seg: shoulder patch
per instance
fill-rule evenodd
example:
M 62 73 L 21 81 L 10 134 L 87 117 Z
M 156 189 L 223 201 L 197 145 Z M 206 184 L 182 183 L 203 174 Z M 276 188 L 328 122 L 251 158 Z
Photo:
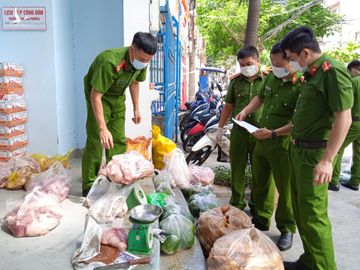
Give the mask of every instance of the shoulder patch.
M 116 67 L 115 69 L 118 74 L 121 70 L 122 69 L 126 66 L 126 61 L 124 60 L 122 60 Z
M 297 81 L 297 77 L 295 72 L 292 76 L 291 81 L 292 84 L 295 85 Z
M 302 75 L 299 79 L 301 83 L 304 83 L 305 81 L 304 75 L 303 77 Z
M 328 61 L 324 61 L 322 64 L 322 68 L 324 72 L 327 72 L 331 67 L 331 63 Z

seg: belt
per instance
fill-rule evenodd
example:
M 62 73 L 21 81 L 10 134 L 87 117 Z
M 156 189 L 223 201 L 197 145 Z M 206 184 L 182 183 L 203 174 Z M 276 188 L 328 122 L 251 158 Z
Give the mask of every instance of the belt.
M 352 120 L 353 122 L 357 122 L 360 121 L 360 117 L 358 116 L 359 117 L 354 117 L 353 115 Z
M 310 141 L 297 139 L 294 139 L 292 143 L 302 148 L 311 149 L 317 149 L 326 148 L 327 146 L 327 141 L 325 140 Z

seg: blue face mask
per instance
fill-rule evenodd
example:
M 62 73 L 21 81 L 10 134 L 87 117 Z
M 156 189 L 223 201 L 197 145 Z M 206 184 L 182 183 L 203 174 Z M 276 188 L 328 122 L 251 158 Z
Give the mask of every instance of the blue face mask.
M 147 67 L 148 63 L 144 63 L 140 61 L 135 58 L 134 59 L 131 63 L 135 69 L 139 70 L 143 69 Z

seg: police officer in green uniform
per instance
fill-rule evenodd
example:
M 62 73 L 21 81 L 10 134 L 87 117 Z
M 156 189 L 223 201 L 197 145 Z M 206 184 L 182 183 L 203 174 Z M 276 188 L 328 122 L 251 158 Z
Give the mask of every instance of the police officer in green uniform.
M 333 168 L 333 161 L 345 138 L 351 123 L 351 108 L 353 104 L 353 90 L 350 76 L 344 65 L 327 56 L 322 54 L 318 42 L 311 29 L 307 27 L 299 27 L 290 32 L 281 43 L 281 47 L 285 50 L 290 61 L 295 69 L 304 71 L 305 82 L 300 88 L 300 94 L 295 109 L 292 121 L 292 138 L 294 143 L 290 145 L 289 154 L 291 169 L 291 182 L 293 209 L 298 230 L 303 244 L 304 252 L 296 262 L 285 262 L 285 269 L 293 269 L 332 270 L 336 269 L 331 226 L 328 216 L 328 184 L 331 179 Z
M 98 55 L 92 63 L 84 80 L 87 114 L 86 128 L 87 138 L 82 161 L 83 195 L 86 196 L 92 184 L 96 178 L 101 163 L 102 149 L 106 148 L 106 157 L 109 161 L 113 155 L 124 153 L 126 149 L 125 132 L 125 89 L 129 87 L 133 104 L 134 114 L 133 123 L 138 124 L 141 120 L 141 116 L 138 102 L 139 98 L 139 82 L 146 80 L 146 73 L 147 65 L 155 54 L 157 49 L 157 40 L 149 33 L 138 32 L 134 36 L 132 46 L 123 48 L 105 50 Z
M 341 169 L 341 161 L 345 148 L 352 142 L 352 151 L 353 149 L 352 157 L 351 176 L 350 181 L 341 181 L 341 185 L 355 191 L 359 190 L 360 178 L 360 60 L 354 60 L 349 63 L 347 67 L 351 75 L 353 84 L 354 96 L 354 104 L 352 110 L 352 124 L 350 128 L 343 144 L 338 154 L 336 162 L 335 162 L 332 180 L 329 186 L 329 190 L 338 191 L 339 189 L 339 181 Z
M 237 55 L 237 59 L 240 65 L 241 74 L 231 81 L 225 99 L 225 105 L 220 117 L 219 126 L 216 137 L 219 142 L 224 134 L 224 127 L 230 116 L 235 117 L 264 86 L 265 76 L 259 69 L 259 57 L 258 50 L 252 46 L 245 46 L 238 51 Z M 248 159 L 250 156 L 250 162 L 255 143 L 254 138 L 244 129 L 235 124 L 231 130 L 230 147 L 230 162 L 232 178 L 232 194 L 230 203 L 234 206 L 244 210 L 246 203 L 244 199 L 245 185 L 245 171 Z M 258 126 L 261 113 L 261 109 L 245 117 L 247 122 Z M 254 206 L 249 201 L 249 205 L 252 212 L 254 211 Z
M 287 59 L 285 51 L 281 50 L 279 42 L 273 46 L 270 56 L 272 64 L 272 71 L 267 77 L 265 83 L 265 88 L 261 88 L 259 94 L 235 117 L 241 121 L 245 120 L 248 114 L 252 113 L 264 104 L 260 125 L 261 129 L 251 134 L 257 139 L 253 155 L 253 197 L 256 208 L 256 213 L 252 221 L 258 229 L 267 231 L 269 229 L 274 208 L 274 204 L 275 184 L 279 193 L 279 197 L 275 217 L 276 224 L 281 234 L 277 244 L 280 250 L 284 251 L 291 248 L 296 225 L 292 209 L 290 181 L 290 167 L 288 154 L 288 150 L 290 142 L 291 120 L 299 93 L 299 88 L 303 80 L 300 72 L 295 72 Z M 275 181 L 274 185 L 273 177 Z

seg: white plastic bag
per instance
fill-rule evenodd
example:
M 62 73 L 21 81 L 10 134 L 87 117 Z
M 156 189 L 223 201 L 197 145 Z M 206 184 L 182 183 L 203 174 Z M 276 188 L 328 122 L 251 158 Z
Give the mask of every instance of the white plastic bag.
M 4 224 L 11 232 L 15 237 L 38 236 L 45 235 L 59 224 L 62 216 L 62 210 L 58 201 L 52 196 L 40 191 L 39 187 L 35 187 L 33 191 L 26 195 L 21 205 L 14 208 L 6 215 Z
M 190 183 L 190 173 L 186 161 L 184 154 L 179 148 L 175 148 L 173 151 L 168 154 L 167 153 L 164 157 L 165 169 L 173 178 L 176 186 L 182 189 L 188 187 Z
M 109 188 L 111 182 L 108 180 L 106 176 L 100 175 L 99 175 L 94 182 L 83 204 L 83 206 L 84 206 L 89 208 L 95 201 L 99 199 L 104 195 L 105 195 Z
M 88 212 L 89 216 L 91 216 L 96 222 L 100 224 L 105 223 L 110 224 L 114 221 L 116 217 L 123 217 L 126 213 L 128 209 L 127 205 L 126 200 L 129 194 L 133 187 L 133 185 L 125 186 L 119 185 L 114 183 L 110 183 L 109 188 L 106 193 L 92 204 Z

